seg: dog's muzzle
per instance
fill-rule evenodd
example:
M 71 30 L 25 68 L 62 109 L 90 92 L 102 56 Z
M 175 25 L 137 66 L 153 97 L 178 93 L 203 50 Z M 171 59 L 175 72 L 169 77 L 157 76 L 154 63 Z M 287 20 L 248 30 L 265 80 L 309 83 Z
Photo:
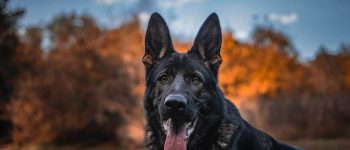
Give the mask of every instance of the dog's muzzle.
M 190 136 L 193 132 L 195 128 L 197 121 L 197 119 L 192 119 L 192 117 L 189 117 L 189 110 L 187 110 L 192 108 L 190 108 L 188 99 L 184 95 L 176 93 L 172 94 L 170 94 L 165 98 L 164 103 L 165 112 L 167 117 L 165 117 L 161 124 L 164 132 L 166 134 L 166 138 L 164 148 L 166 150 L 174 150 L 172 149 L 181 150 L 186 150 L 186 146 Z

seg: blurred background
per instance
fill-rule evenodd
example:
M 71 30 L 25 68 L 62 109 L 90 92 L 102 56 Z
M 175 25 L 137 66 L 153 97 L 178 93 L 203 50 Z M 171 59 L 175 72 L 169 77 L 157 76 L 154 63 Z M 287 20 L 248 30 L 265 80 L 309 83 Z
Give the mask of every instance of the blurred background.
M 216 12 L 219 16 L 223 30 L 222 63 L 220 70 L 219 83 L 226 96 L 238 107 L 242 115 L 256 127 L 288 143 L 298 145 L 306 149 L 350 149 L 350 0 L 292 0 L 288 1 L 274 0 L 223 1 L 207 0 L 64 0 L 57 1 L 41 0 L 0 0 L 0 148 L 7 149 L 142 149 L 144 120 L 144 113 L 141 103 L 144 90 L 144 70 L 141 58 L 143 54 L 144 32 L 150 15 L 155 12 L 162 14 L 169 26 L 176 49 L 181 52 L 187 52 L 200 26 L 211 12 Z

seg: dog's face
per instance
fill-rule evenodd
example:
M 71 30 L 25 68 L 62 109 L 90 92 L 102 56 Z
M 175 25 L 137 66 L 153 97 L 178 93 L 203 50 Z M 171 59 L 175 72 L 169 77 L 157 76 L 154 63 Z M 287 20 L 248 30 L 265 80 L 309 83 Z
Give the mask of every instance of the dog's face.
M 143 62 L 146 68 L 146 79 L 147 85 L 145 103 L 146 110 L 152 112 L 156 112 L 159 119 L 159 123 L 166 137 L 164 146 L 164 150 L 172 148 L 179 149 L 186 149 L 186 143 L 196 127 L 201 108 L 209 104 L 207 101 L 214 100 L 215 93 L 210 93 L 211 89 L 217 87 L 217 75 L 219 66 L 221 62 L 220 50 L 221 46 L 221 29 L 217 15 L 213 14 L 209 16 L 202 26 L 189 53 L 178 53 L 174 50 L 168 28 L 164 20 L 159 14 L 156 13 L 151 16 L 146 33 L 145 44 L 145 54 L 143 58 Z

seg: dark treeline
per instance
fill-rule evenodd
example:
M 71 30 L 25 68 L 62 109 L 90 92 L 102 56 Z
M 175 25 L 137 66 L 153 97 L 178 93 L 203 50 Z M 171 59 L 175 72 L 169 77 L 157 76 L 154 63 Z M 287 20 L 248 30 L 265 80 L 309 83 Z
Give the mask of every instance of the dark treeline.
M 126 23 L 119 28 L 106 31 L 98 26 L 94 19 L 87 15 L 78 15 L 74 13 L 63 14 L 53 18 L 47 25 L 27 27 L 24 34 L 18 34 L 17 29 L 18 19 L 24 14 L 23 10 L 8 10 L 6 1 L 1 1 L 0 44 L 1 60 L 0 64 L 1 112 L 1 143 L 7 143 L 11 142 L 20 145 L 31 143 L 51 143 L 58 144 L 63 143 L 80 142 L 92 144 L 111 141 L 117 145 L 134 146 L 129 144 L 130 139 L 142 140 L 142 135 L 143 115 L 140 103 L 142 88 L 142 69 L 137 58 L 141 58 L 142 48 L 142 33 L 137 20 Z M 49 39 L 49 46 L 46 51 L 41 46 L 45 38 Z M 136 132 L 127 136 L 129 132 Z
M 136 145 L 129 142 L 141 143 L 143 138 L 143 112 L 141 103 L 144 86 L 143 67 L 141 60 L 143 53 L 143 31 L 137 18 L 125 22 L 117 28 L 107 30 L 98 26 L 94 18 L 87 15 L 81 15 L 73 13 L 63 14 L 54 17 L 47 25 L 27 27 L 22 35 L 17 32 L 18 19 L 25 13 L 22 9 L 8 10 L 6 1 L 0 1 L 0 127 L 0 137 L 1 143 L 13 143 L 18 146 L 33 143 L 51 143 L 55 144 L 70 143 L 88 143 L 95 144 L 109 141 L 119 146 L 131 148 Z M 315 138 L 338 138 L 350 136 L 350 110 L 350 47 L 344 44 L 334 53 L 329 53 L 326 48 L 321 47 L 314 59 L 304 63 L 299 62 L 297 53 L 290 39 L 280 31 L 270 28 L 259 26 L 253 33 L 251 43 L 242 43 L 235 40 L 231 33 L 224 33 L 222 52 L 224 62 L 221 67 L 219 81 L 227 97 L 237 104 L 241 112 L 255 125 L 276 136 L 286 139 Z M 42 46 L 44 38 L 48 38 L 49 44 L 48 48 L 44 50 Z M 188 43 L 175 43 L 175 47 L 186 48 Z

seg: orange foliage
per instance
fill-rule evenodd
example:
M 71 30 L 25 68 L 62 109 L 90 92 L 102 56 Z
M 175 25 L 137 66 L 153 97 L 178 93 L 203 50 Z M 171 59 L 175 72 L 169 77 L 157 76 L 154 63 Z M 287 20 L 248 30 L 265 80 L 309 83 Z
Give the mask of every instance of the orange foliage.
M 286 82 L 286 81 L 295 79 L 296 76 L 301 68 L 300 64 L 297 63 L 295 59 L 291 57 L 286 53 L 280 52 L 270 47 L 263 48 L 248 44 L 243 44 L 236 41 L 234 39 L 230 33 L 225 33 L 222 50 L 223 63 L 221 67 L 221 73 L 219 77 L 220 84 L 227 95 L 232 98 L 247 99 L 251 99 L 261 95 L 268 96 L 276 96 L 279 91 L 287 89 L 292 84 L 297 84 Z
M 141 60 L 143 53 L 144 34 L 137 19 L 124 23 L 118 28 L 108 30 L 99 28 L 93 18 L 84 15 L 80 16 L 73 13 L 59 16 L 52 20 L 46 28 L 42 30 L 38 27 L 28 28 L 26 33 L 16 45 L 17 49 L 13 56 L 5 56 L 14 60 L 14 64 L 18 70 L 13 85 L 15 92 L 10 93 L 11 100 L 6 103 L 7 109 L 7 115 L 13 125 L 12 138 L 15 143 L 44 143 L 57 142 L 111 140 L 127 148 L 136 148 L 130 142 L 141 143 L 143 136 L 144 115 L 141 103 L 144 87 L 144 67 Z M 219 75 L 219 84 L 226 96 L 237 104 L 243 115 L 252 123 L 277 136 L 288 138 L 315 137 L 338 137 L 350 135 L 350 129 L 346 122 L 350 117 L 349 109 L 350 89 L 350 57 L 349 48 L 345 46 L 336 54 L 328 54 L 325 50 L 321 50 L 313 61 L 305 63 L 299 62 L 295 51 L 289 39 L 282 33 L 269 28 L 259 28 L 255 31 L 252 43 L 242 43 L 233 38 L 232 33 L 224 33 L 221 53 L 223 60 Z M 50 33 L 52 44 L 48 51 L 43 51 L 40 46 L 44 30 Z M 180 52 L 187 52 L 191 47 L 190 42 L 181 42 L 174 40 L 174 47 Z

